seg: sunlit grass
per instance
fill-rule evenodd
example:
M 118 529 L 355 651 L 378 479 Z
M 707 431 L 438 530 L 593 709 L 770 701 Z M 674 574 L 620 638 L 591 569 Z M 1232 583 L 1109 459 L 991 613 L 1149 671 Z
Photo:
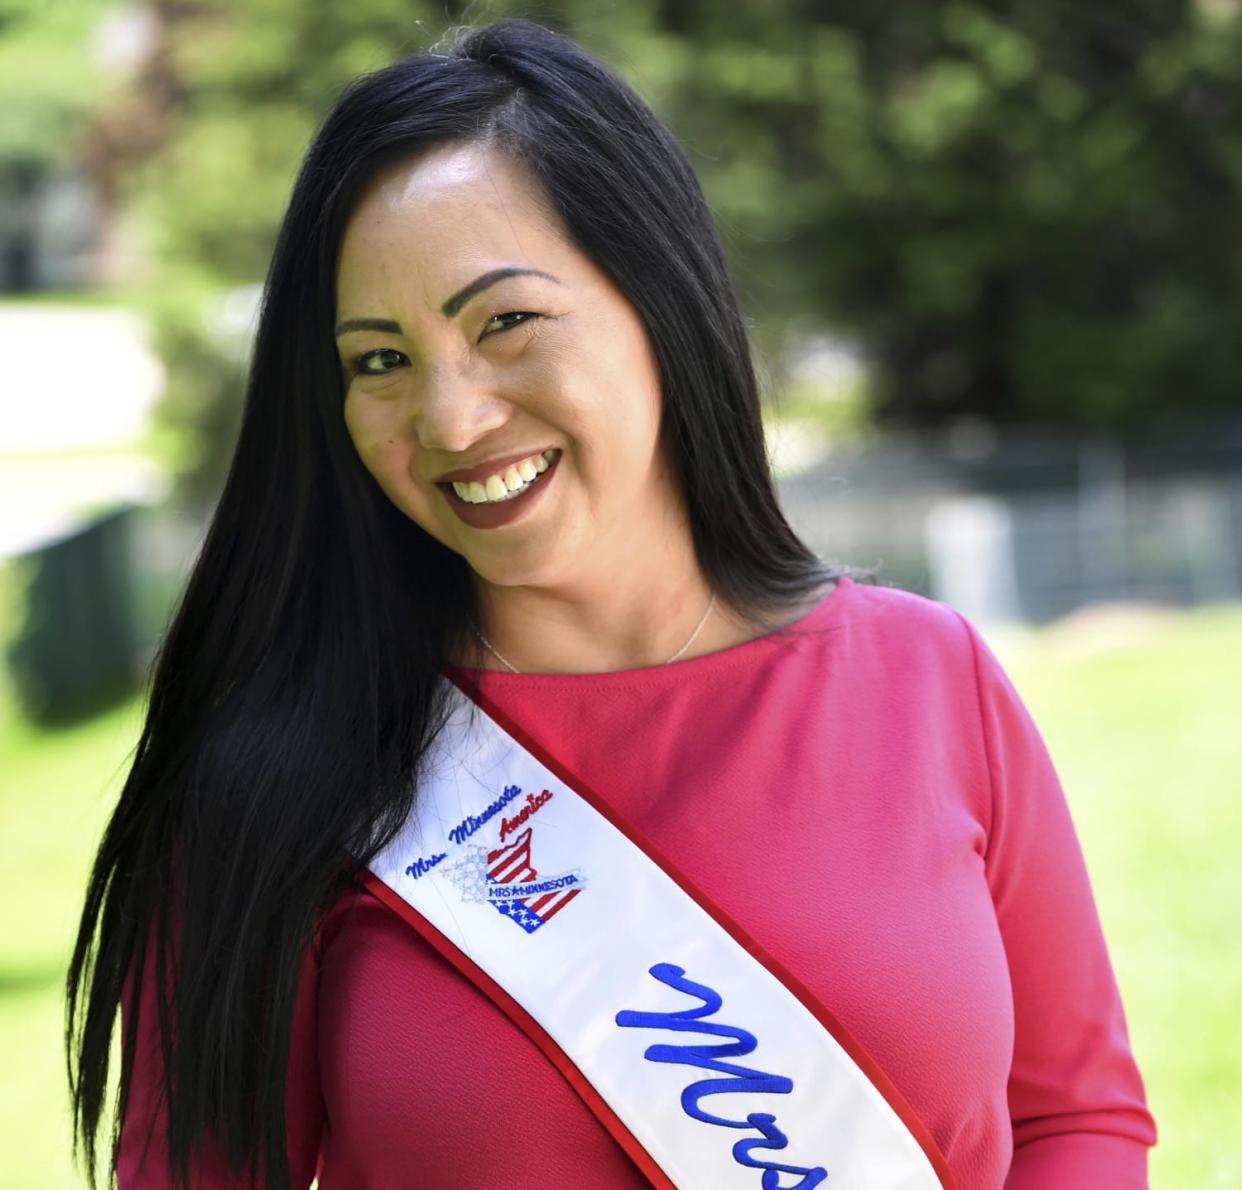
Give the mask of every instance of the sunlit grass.
M 1242 867 L 1235 858 L 1242 838 L 1242 740 L 1236 658 L 1242 658 L 1242 608 L 1229 607 L 1163 617 L 1107 646 L 1108 632 L 1055 630 L 993 643 L 1044 734 L 1066 789 L 1089 865 L 1136 1049 L 1162 1137 L 1152 1156 L 1152 1185 L 1161 1190 L 1210 1189 L 1242 1186 L 1242 1155 L 1229 1139 L 1242 1115 L 1242 1033 L 1234 1019 L 1242 994 L 1242 962 L 1236 918 L 1242 906 Z M 81 1185 L 68 1159 L 67 1113 L 60 1040 L 62 975 L 89 860 L 140 725 L 140 706 L 135 702 L 73 730 L 47 734 L 0 713 L 0 894 L 6 925 L 0 940 L 0 1046 L 7 1059 L 0 1089 L 0 1150 L 5 1156 L 4 1185 L 40 1190 Z
M 0 1081 L 0 1153 L 4 1153 L 3 1185 L 33 1190 L 81 1186 L 69 1158 L 68 1107 L 62 1044 L 62 991 L 66 960 L 76 928 L 86 872 L 140 725 L 138 703 L 132 703 L 75 729 L 57 733 L 40 733 L 9 717 L 0 741 L 0 904 L 5 905 L 4 928 L 0 943 L 0 1050 L 5 1056 L 4 1076 Z

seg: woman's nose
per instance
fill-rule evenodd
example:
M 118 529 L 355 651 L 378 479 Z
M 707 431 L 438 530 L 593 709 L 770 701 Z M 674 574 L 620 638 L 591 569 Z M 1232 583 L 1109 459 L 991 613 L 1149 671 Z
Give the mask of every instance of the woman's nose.
M 416 439 L 420 448 L 445 454 L 465 453 L 477 441 L 505 424 L 512 414 L 512 406 L 478 376 L 447 369 L 438 369 L 427 376 L 416 401 L 413 416 Z

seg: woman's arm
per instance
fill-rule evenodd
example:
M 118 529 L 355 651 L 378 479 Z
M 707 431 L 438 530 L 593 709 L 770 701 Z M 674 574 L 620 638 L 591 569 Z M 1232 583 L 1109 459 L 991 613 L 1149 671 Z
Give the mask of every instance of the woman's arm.
M 1052 760 L 1030 715 L 1001 666 L 972 625 L 964 618 L 974 650 L 982 725 L 992 784 L 992 819 L 984 865 L 1008 959 L 1014 998 L 1015 1038 L 1008 1094 L 1015 1152 L 1004 1190 L 1099 1190 L 1146 1190 L 1148 1148 L 1156 1142 L 1156 1123 L 1147 1108 L 1143 1083 L 1130 1047 L 1124 1014 L 1078 838 Z

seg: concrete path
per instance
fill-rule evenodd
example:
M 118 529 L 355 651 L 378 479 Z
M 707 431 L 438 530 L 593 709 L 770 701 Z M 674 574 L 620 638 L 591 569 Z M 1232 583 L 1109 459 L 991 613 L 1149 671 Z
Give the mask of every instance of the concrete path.
M 92 509 L 125 500 L 149 500 L 165 486 L 161 469 L 137 450 L 164 381 L 163 368 L 150 349 L 145 324 L 137 314 L 122 309 L 0 302 L 0 471 L 0 558 L 20 553 L 66 531 Z

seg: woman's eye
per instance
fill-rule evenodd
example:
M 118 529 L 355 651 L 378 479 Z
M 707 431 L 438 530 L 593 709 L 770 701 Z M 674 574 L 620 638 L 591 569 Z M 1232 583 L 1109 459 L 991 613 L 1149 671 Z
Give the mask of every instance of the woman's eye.
M 494 315 L 487 322 L 486 326 L 491 327 L 493 323 L 508 319 L 516 319 L 520 322 L 510 322 L 500 327 L 495 331 L 485 331 L 484 337 L 491 333 L 497 333 L 506 330 L 522 321 L 532 320 L 540 317 L 540 315 L 530 312 L 513 311 Z
M 353 373 L 362 376 L 384 376 L 401 365 L 405 358 L 401 352 L 391 348 L 380 348 L 360 354 L 352 360 L 350 366 Z M 500 333 L 524 322 L 542 317 L 534 312 L 515 311 L 502 313 L 492 316 L 487 322 L 483 336 L 485 338 L 492 334 Z M 492 330 L 493 324 L 501 324 Z
M 385 375 L 404 358 L 400 352 L 390 348 L 383 348 L 364 353 L 356 357 L 352 362 L 352 369 L 357 375 L 378 376 Z M 382 368 L 374 368 L 370 365 L 374 362 L 382 362 L 389 365 Z

